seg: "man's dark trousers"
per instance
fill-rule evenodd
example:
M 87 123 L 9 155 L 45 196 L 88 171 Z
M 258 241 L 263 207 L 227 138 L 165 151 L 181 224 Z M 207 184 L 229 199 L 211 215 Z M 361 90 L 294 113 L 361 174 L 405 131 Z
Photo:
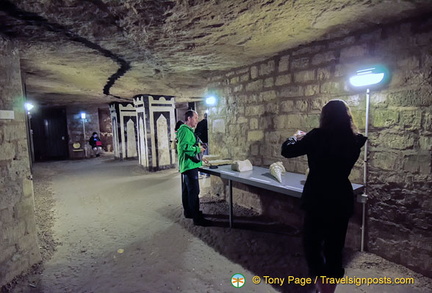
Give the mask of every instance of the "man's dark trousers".
M 192 169 L 186 171 L 182 173 L 182 202 L 184 210 L 184 216 L 190 218 L 199 219 L 201 215 L 199 211 L 199 198 L 198 196 L 200 192 L 198 177 L 198 169 Z

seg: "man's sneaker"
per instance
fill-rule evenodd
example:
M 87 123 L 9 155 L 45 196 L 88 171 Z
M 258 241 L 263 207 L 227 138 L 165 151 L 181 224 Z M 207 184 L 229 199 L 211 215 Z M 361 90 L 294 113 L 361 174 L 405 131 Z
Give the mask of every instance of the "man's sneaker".
M 185 218 L 186 218 L 190 219 L 194 217 L 192 215 L 188 213 L 184 213 Z M 202 211 L 199 211 L 199 217 L 203 217 L 203 215 Z
M 212 222 L 211 221 L 204 218 L 198 218 L 200 219 L 195 219 L 193 220 L 194 224 L 194 225 L 198 226 L 202 226 L 206 227 L 207 226 L 211 226 L 212 224 Z

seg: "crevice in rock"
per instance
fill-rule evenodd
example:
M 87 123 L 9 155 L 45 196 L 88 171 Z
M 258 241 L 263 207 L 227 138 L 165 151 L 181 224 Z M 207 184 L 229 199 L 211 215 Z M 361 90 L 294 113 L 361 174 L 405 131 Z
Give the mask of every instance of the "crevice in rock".
M 111 96 L 120 99 L 124 98 L 109 94 L 110 90 L 116 81 L 118 79 L 122 76 L 131 68 L 130 63 L 118 55 L 108 50 L 103 48 L 99 45 L 90 41 L 87 39 L 82 37 L 71 31 L 66 27 L 57 23 L 50 22 L 46 19 L 38 14 L 22 10 L 12 3 L 8 1 L 1 1 L 0 6 L 0 10 L 4 12 L 11 17 L 15 19 L 36 27 L 45 29 L 47 31 L 63 35 L 65 37 L 70 40 L 84 45 L 89 48 L 97 51 L 104 56 L 111 59 L 120 65 L 119 69 L 109 77 L 106 84 L 103 89 L 103 94 Z M 15 31 L 10 28 L 11 27 L 0 27 L 0 33 L 13 37 Z

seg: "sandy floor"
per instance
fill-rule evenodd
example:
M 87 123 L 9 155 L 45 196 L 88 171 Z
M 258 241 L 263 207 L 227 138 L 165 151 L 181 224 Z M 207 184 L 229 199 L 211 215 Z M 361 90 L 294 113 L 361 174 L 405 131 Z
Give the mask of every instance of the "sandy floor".
M 216 223 L 211 227 L 195 227 L 190 220 L 182 217 L 180 194 L 180 176 L 174 169 L 150 174 L 138 166 L 136 161 L 114 161 L 110 155 L 88 160 L 41 163 L 34 164 L 36 213 L 39 231 L 39 239 L 44 262 L 25 277 L 19 278 L 10 286 L 3 288 L 3 292 L 43 293 L 72 292 L 265 292 L 313 292 L 313 286 L 287 285 L 287 276 L 306 277 L 306 270 L 301 245 L 301 234 L 288 227 L 282 226 L 240 207 L 235 206 L 236 229 L 228 228 L 227 204 L 209 196 L 202 197 L 202 209 L 207 217 Z M 371 254 L 347 251 L 347 275 L 362 277 L 414 277 L 415 285 L 383 285 L 361 286 L 349 285 L 339 286 L 335 292 L 432 292 L 432 280 Z M 254 275 L 286 278 L 283 286 L 261 283 L 256 285 L 251 281 Z M 246 283 L 241 289 L 231 286 L 231 277 L 237 273 L 244 274 Z M 201 179 L 203 192 L 209 185 L 210 179 Z

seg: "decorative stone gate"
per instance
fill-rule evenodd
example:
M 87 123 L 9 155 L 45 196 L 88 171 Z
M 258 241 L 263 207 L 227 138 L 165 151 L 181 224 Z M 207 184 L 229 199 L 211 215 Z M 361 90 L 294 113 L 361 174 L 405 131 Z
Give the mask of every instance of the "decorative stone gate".
M 138 159 L 140 165 L 151 171 L 156 171 L 175 167 L 175 153 L 170 147 L 170 141 L 175 138 L 174 130 L 175 124 L 175 110 L 174 97 L 170 96 L 139 95 L 134 97 L 133 103 L 114 103 L 110 104 L 110 110 L 113 129 L 113 148 L 115 158 L 122 159 Z

